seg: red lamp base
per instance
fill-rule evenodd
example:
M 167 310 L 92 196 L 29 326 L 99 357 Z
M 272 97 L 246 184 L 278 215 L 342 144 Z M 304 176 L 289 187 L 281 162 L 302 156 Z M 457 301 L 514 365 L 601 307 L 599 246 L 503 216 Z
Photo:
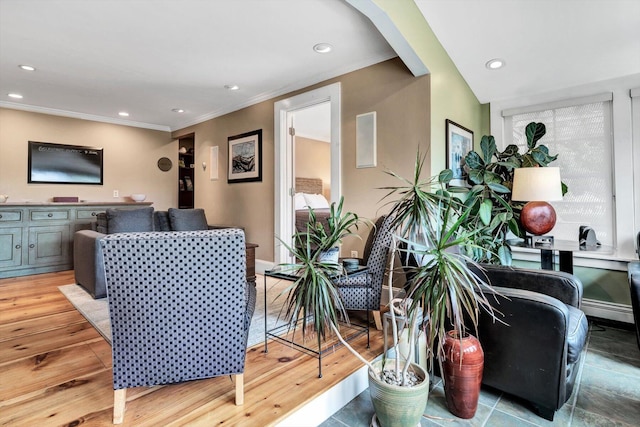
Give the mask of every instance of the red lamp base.
M 556 222 L 556 213 L 553 207 L 548 202 L 531 201 L 524 206 L 521 212 L 520 221 L 525 230 L 534 235 L 541 235 L 547 233 L 552 230 Z

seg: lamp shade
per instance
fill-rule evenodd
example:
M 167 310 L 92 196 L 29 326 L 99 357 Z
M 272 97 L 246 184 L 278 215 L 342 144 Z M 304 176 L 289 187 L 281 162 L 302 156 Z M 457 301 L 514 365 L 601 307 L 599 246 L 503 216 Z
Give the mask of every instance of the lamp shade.
M 558 201 L 562 200 L 562 187 L 560 175 L 560 171 L 558 167 L 531 167 L 527 168 L 518 168 L 514 170 L 514 174 L 511 200 L 518 201 Z

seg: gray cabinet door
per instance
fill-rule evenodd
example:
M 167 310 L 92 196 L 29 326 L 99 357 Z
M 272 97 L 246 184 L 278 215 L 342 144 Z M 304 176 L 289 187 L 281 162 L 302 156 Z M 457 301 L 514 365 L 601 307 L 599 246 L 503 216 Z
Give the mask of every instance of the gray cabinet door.
M 9 227 L 5 228 L 0 228 L 0 268 L 16 267 L 22 265 L 22 233 L 23 229 L 20 227 Z
M 30 266 L 39 266 L 61 264 L 69 263 L 70 245 L 70 241 L 69 225 L 33 226 L 29 226 L 29 235 L 28 260 Z

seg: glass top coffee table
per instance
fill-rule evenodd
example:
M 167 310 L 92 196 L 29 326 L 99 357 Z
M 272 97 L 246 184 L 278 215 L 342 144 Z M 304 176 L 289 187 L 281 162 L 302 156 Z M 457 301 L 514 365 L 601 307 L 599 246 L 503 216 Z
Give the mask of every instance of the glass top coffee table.
M 306 341 L 302 341 L 302 334 L 299 329 L 303 319 L 299 319 L 294 322 L 283 322 L 268 330 L 267 321 L 267 316 L 265 315 L 265 331 L 264 352 L 268 354 L 268 341 L 270 339 L 284 343 L 304 353 L 312 356 L 318 358 L 318 377 L 322 378 L 322 355 L 334 351 L 343 345 L 331 331 L 327 334 L 326 339 L 322 341 L 320 335 L 316 334 L 317 338 L 317 346 L 314 348 L 307 344 L 311 340 L 307 337 Z M 369 338 L 369 330 L 368 325 L 361 325 L 351 322 L 340 322 L 341 334 L 345 341 L 350 341 L 367 333 L 367 343 Z M 265 314 L 267 311 L 267 278 L 274 278 L 293 282 L 299 278 L 294 274 L 286 273 L 274 270 L 265 271 L 264 276 L 264 300 Z M 359 266 L 355 269 L 344 270 L 348 276 L 363 274 L 368 272 L 367 266 Z M 307 316 L 307 322 L 313 322 L 312 316 Z

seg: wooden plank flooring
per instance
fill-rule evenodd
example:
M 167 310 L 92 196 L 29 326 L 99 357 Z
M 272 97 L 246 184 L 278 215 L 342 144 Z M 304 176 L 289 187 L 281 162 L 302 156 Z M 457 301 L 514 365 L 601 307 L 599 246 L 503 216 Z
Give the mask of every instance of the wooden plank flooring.
M 53 273 L 0 280 L 0 426 L 108 426 L 112 424 L 113 396 L 110 346 L 75 309 L 59 291 L 58 286 L 75 282 L 72 271 Z M 247 353 L 245 372 L 245 405 L 234 405 L 234 389 L 229 376 L 149 388 L 128 390 L 124 426 L 267 426 L 274 425 L 307 402 L 323 393 L 359 368 L 361 364 L 344 347 L 323 357 L 323 378 L 317 378 L 317 360 L 285 345 L 270 341 L 268 353 L 264 353 L 262 344 L 250 348 Z M 366 335 L 357 339 L 353 344 L 371 359 L 382 352 L 382 334 L 371 327 L 371 349 L 366 350 Z

